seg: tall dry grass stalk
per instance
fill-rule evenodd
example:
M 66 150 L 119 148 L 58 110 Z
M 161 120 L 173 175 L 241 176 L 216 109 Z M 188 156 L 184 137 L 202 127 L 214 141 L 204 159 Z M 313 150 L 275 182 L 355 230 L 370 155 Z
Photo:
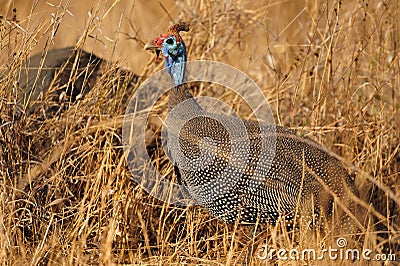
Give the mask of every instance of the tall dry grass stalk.
M 55 78 L 39 100 L 32 102 L 21 89 L 23 72 L 27 73 L 25 62 L 33 49 L 40 44 L 43 59 L 53 46 L 58 27 L 62 27 L 62 17 L 69 15 L 66 1 L 60 8 L 56 6 L 53 18 L 34 24 L 29 17 L 19 17 L 18 10 L 4 14 L 0 20 L 1 65 L 0 122 L 0 259 L 3 264 L 109 264 L 113 263 L 154 264 L 232 265 L 246 261 L 258 266 L 271 262 L 259 259 L 256 254 L 266 241 L 269 248 L 323 249 L 328 246 L 336 247 L 336 240 L 340 235 L 303 228 L 295 233 L 290 233 L 279 223 L 274 227 L 260 224 L 255 232 L 244 226 L 223 224 L 198 207 L 183 208 L 168 205 L 149 196 L 132 180 L 123 155 L 121 130 L 126 104 L 141 81 L 163 67 L 150 57 L 142 67 L 130 65 L 131 71 L 121 66 L 130 63 L 114 55 L 117 49 L 141 44 L 152 38 L 140 32 L 125 10 L 134 4 L 120 5 L 118 1 L 108 4 L 95 1 L 85 12 L 91 12 L 76 43 L 77 48 L 93 41 L 94 32 L 103 32 L 105 26 L 113 28 L 115 34 L 111 42 L 99 40 L 107 51 L 108 61 L 101 61 L 95 71 L 79 64 L 84 55 L 78 51 L 71 58 L 67 77 L 58 71 Z M 203 1 L 177 1 L 171 12 L 174 21 L 183 20 L 192 23 L 192 30 L 184 35 L 190 59 L 207 59 L 228 63 L 249 74 L 258 84 L 269 101 L 278 124 L 306 131 L 315 139 L 337 154 L 355 176 L 364 204 L 370 216 L 366 227 L 361 233 L 363 241 L 352 243 L 354 247 L 371 249 L 373 253 L 394 254 L 400 259 L 400 175 L 399 131 L 400 121 L 400 7 L 397 1 L 359 1 L 355 2 L 329 1 L 264 2 L 244 1 L 222 3 Z M 158 142 L 161 119 L 166 113 L 166 97 L 162 97 L 154 108 L 148 129 L 148 144 L 153 163 L 159 172 L 173 179 L 172 166 L 164 155 Z M 234 93 L 210 84 L 194 84 L 194 94 L 218 97 L 231 105 L 239 114 L 248 115 L 246 107 Z M 160 8 L 164 19 L 147 23 L 156 25 L 155 35 L 168 27 L 167 15 L 157 2 L 148 8 Z M 90 89 L 83 95 L 70 96 L 72 88 L 86 86 Z M 324 263 L 347 265 L 347 261 L 331 261 L 326 257 Z M 276 261 L 281 265 L 297 265 L 298 261 Z M 112 25 L 104 24 L 112 12 L 115 19 Z M 300 261 L 312 264 L 316 261 Z M 146 20 L 145 10 L 142 20 Z

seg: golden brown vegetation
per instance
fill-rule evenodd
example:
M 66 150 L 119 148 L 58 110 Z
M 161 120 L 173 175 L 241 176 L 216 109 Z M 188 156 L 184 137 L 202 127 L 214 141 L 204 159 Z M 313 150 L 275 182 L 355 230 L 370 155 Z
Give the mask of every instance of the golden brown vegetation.
M 247 261 L 260 266 L 271 261 L 262 261 L 255 255 L 266 239 L 270 248 L 321 249 L 328 246 L 337 247 L 335 240 L 341 235 L 310 233 L 305 228 L 294 234 L 286 232 L 279 224 L 275 227 L 264 226 L 253 240 L 249 228 L 221 223 L 199 207 L 184 208 L 168 205 L 149 196 L 134 182 L 126 165 L 121 139 L 121 127 L 127 102 L 141 81 L 163 66 L 154 63 L 153 57 L 140 50 L 143 43 L 165 30 L 169 22 L 164 9 L 169 10 L 175 21 L 184 20 L 192 24 L 191 31 L 182 35 L 187 45 L 190 59 L 210 59 L 230 64 L 247 73 L 256 81 L 269 101 L 277 124 L 308 131 L 312 137 L 340 156 L 350 172 L 354 174 L 370 216 L 367 226 L 361 233 L 362 241 L 353 244 L 358 248 L 370 248 L 373 253 L 394 254 L 400 259 L 400 137 L 400 7 L 397 1 L 268 1 L 243 1 L 224 3 L 201 1 L 170 3 L 162 7 L 156 2 L 134 4 L 128 1 L 106 3 L 94 1 L 87 9 L 74 7 L 68 0 L 61 5 L 46 6 L 53 15 L 43 20 L 34 19 L 42 12 L 33 7 L 21 15 L 9 5 L 0 19 L 1 69 L 0 120 L 0 258 L 3 264 L 96 264 L 100 263 L 230 265 L 240 263 L 250 254 Z M 58 71 L 43 96 L 36 102 L 30 101 L 22 88 L 26 78 L 26 60 L 33 50 L 41 52 L 40 60 L 52 47 L 70 45 L 72 40 L 77 47 L 85 47 L 89 52 L 92 44 L 101 45 L 96 54 L 106 59 L 94 70 L 79 61 L 87 55 L 79 51 L 72 55 L 65 75 Z M 77 18 L 87 15 L 79 34 L 72 38 L 64 27 L 62 16 Z M 161 173 L 172 176 L 172 167 L 164 156 L 155 156 L 153 162 Z M 218 96 L 241 112 L 237 97 L 230 92 Z M 71 95 L 73 87 L 89 86 L 85 96 Z M 203 84 L 195 90 L 196 94 L 217 96 Z M 165 99 L 161 99 L 155 109 L 155 114 L 164 115 L 166 110 Z M 278 261 L 277 263 L 297 265 L 298 261 Z M 162 154 L 156 145 L 152 155 Z M 129 66 L 139 77 L 121 66 Z M 339 264 L 348 264 L 346 260 L 335 260 Z M 251 245 L 256 253 L 248 252 Z M 334 264 L 326 257 L 325 262 Z

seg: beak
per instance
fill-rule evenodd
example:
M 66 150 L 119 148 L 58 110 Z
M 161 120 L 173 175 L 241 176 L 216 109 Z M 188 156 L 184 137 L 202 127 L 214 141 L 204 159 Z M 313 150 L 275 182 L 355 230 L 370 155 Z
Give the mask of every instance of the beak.
M 158 46 L 155 45 L 153 41 L 146 43 L 144 47 L 144 50 L 152 50 L 152 51 L 156 50 L 160 50 Z
M 156 46 L 153 41 L 150 42 L 146 43 L 144 47 L 144 50 L 153 51 L 157 52 L 156 53 L 156 58 L 157 60 L 161 51 L 160 47 Z

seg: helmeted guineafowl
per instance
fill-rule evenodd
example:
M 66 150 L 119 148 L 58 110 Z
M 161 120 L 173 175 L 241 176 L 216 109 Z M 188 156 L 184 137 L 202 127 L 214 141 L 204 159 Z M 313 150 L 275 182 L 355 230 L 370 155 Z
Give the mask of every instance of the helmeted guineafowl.
M 168 151 L 174 163 L 176 175 L 182 184 L 186 186 L 189 196 L 215 216 L 227 222 L 235 222 L 239 218 L 241 223 L 251 224 L 257 222 L 275 223 L 281 215 L 288 221 L 295 216 L 315 216 L 331 218 L 335 199 L 340 199 L 340 205 L 348 212 L 356 213 L 356 208 L 351 195 L 357 193 L 353 181 L 339 161 L 335 158 L 322 146 L 308 137 L 303 137 L 297 132 L 288 128 L 251 121 L 229 116 L 207 112 L 193 98 L 184 79 L 186 63 L 186 47 L 179 33 L 181 31 L 189 31 L 188 23 L 179 23 L 170 27 L 166 33 L 155 38 L 146 48 L 161 53 L 164 57 L 165 66 L 175 85 L 169 92 L 169 133 L 168 141 L 175 139 L 178 144 Z M 174 122 L 185 119 L 189 113 L 191 118 L 181 126 L 178 133 L 174 127 Z M 350 219 L 343 210 L 339 221 L 345 225 Z M 250 148 L 242 151 L 240 147 L 244 146 L 247 140 Z M 234 137 L 229 134 L 229 130 L 237 131 Z M 262 139 L 267 147 L 262 148 Z

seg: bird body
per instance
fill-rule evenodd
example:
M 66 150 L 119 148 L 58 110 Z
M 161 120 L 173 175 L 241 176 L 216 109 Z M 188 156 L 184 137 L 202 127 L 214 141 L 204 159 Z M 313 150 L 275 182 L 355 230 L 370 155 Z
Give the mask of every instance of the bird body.
M 328 216 L 332 213 L 333 194 L 340 198 L 346 196 L 345 188 L 350 187 L 352 191 L 356 191 L 353 183 L 344 168 L 340 167 L 340 162 L 329 154 L 325 148 L 310 138 L 302 136 L 297 132 L 287 128 L 245 120 L 238 118 L 204 112 L 184 124 L 180 131 L 178 136 L 172 134 L 171 138 L 178 137 L 179 150 L 172 148 L 170 153 L 176 166 L 176 171 L 181 181 L 187 188 L 190 196 L 198 204 L 204 207 L 215 216 L 229 222 L 235 222 L 239 216 L 242 223 L 250 223 L 263 222 L 274 223 L 282 214 L 288 221 L 296 214 L 309 216 L 312 212 L 316 215 Z M 269 151 L 260 147 L 264 140 L 264 145 L 272 147 Z M 235 137 L 231 138 L 227 131 L 236 131 Z M 328 186 L 332 191 L 325 191 L 324 185 Z M 203 139 L 208 139 L 209 143 L 204 143 Z M 244 125 L 245 130 L 239 126 Z
M 354 209 L 351 199 L 351 194 L 358 194 L 353 181 L 338 160 L 330 154 L 323 146 L 291 129 L 225 115 L 208 112 L 202 109 L 190 93 L 188 86 L 184 82 L 186 55 L 185 46 L 178 31 L 188 31 L 189 27 L 186 23 L 178 23 L 171 27 L 167 33 L 155 39 L 148 49 L 154 49 L 163 54 L 166 68 L 176 86 L 170 90 L 169 96 L 168 133 L 169 153 L 179 180 L 186 187 L 188 195 L 198 204 L 202 206 L 215 216 L 227 222 L 239 221 L 246 224 L 253 224 L 257 222 L 275 223 L 280 216 L 284 216 L 288 222 L 296 216 L 305 216 L 311 219 L 316 216 L 328 218 L 332 216 L 334 199 L 341 199 L 347 209 Z M 347 223 L 350 217 L 343 215 L 343 223 Z

